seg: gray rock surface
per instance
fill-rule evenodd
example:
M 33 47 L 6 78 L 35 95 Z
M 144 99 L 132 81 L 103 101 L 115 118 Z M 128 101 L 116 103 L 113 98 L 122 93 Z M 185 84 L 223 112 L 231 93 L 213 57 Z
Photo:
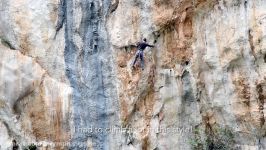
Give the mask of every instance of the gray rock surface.
M 156 150 L 223 149 L 266 150 L 265 128 L 266 72 L 266 0 L 221 0 L 217 1 L 209 0 L 101 0 L 0 0 L 0 150 L 12 149 L 12 139 L 17 141 L 21 149 L 32 143 L 38 144 L 39 149 L 51 149 L 138 150 Z M 144 53 L 145 57 L 145 70 L 141 71 L 138 61 L 135 70 L 131 68 L 136 52 L 136 43 L 145 37 L 150 44 L 154 44 L 156 48 L 147 48 Z

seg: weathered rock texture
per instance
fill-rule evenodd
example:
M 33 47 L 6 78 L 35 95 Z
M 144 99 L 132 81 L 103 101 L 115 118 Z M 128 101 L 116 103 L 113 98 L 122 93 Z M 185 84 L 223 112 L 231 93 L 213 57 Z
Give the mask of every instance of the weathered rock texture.
M 20 147 L 39 142 L 38 149 L 64 149 L 127 150 L 204 149 L 266 149 L 266 127 L 265 118 L 266 78 L 266 1 L 260 0 L 109 0 L 0 0 L 0 150 L 12 149 L 12 140 L 16 140 Z M 149 43 L 157 47 L 145 50 L 145 71 L 140 70 L 137 62 L 137 69 L 130 68 L 136 52 L 136 43 L 146 36 Z

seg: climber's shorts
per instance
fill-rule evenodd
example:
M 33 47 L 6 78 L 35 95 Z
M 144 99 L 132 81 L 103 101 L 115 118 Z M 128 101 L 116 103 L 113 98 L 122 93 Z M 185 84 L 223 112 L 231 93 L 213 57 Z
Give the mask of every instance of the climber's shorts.
M 143 51 L 142 50 L 138 50 L 136 54 L 136 58 L 140 57 L 141 60 L 143 60 Z

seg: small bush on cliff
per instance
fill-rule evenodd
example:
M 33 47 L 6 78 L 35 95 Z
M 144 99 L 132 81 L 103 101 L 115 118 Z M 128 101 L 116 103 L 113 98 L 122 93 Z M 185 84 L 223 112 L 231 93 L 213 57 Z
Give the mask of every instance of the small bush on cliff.
M 234 141 L 234 136 L 231 130 L 224 128 L 216 128 L 213 133 L 208 136 L 207 139 L 206 144 L 208 145 L 208 149 L 211 150 L 225 150 L 232 149 L 232 146 L 233 148 L 235 142 Z
M 37 146 L 33 144 L 32 144 L 28 146 L 23 149 L 24 150 L 37 150 Z
M 203 132 L 202 131 L 200 128 L 196 127 L 193 131 L 194 137 L 190 139 L 189 138 L 189 142 L 193 150 L 200 150 L 204 149 L 203 146 L 204 146 L 204 142 L 201 140 L 201 136 L 199 135 Z
M 231 130 L 225 128 L 217 127 L 215 128 L 214 128 L 210 131 L 205 131 L 206 136 L 207 137 L 203 139 L 200 135 L 204 132 L 198 128 L 196 128 L 193 133 L 194 133 L 194 135 L 193 137 L 189 142 L 193 150 L 201 150 L 205 149 L 210 150 L 225 150 L 232 149 L 234 146 L 235 141 L 234 140 L 234 136 Z

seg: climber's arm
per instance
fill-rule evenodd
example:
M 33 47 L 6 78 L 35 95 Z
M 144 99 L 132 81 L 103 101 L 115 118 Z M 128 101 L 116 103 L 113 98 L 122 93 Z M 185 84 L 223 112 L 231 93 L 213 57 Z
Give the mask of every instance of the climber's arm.
M 153 45 L 145 44 L 149 47 L 156 47 Z

